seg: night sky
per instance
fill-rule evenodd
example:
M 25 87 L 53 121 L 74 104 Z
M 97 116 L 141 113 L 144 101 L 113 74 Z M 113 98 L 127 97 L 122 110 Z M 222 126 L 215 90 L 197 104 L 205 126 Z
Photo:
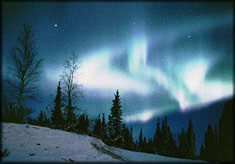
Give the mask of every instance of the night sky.
M 78 106 L 91 117 L 103 112 L 108 116 L 112 103 L 117 88 L 120 92 L 123 114 L 123 121 L 127 123 L 140 122 L 145 122 L 153 117 L 188 111 L 197 105 L 204 105 L 233 95 L 233 36 L 233 12 L 232 3 L 221 3 L 217 2 L 209 3 L 149 2 L 145 3 L 135 2 L 114 2 L 110 3 L 98 2 L 67 3 L 49 2 L 4 2 L 3 7 L 2 19 L 3 31 L 2 47 L 3 55 L 3 78 L 7 77 L 7 67 L 10 63 L 9 56 L 9 50 L 17 44 L 17 38 L 25 23 L 32 24 L 34 32 L 37 52 L 44 60 L 39 86 L 41 99 L 40 103 L 31 103 L 36 111 L 43 110 L 48 103 L 52 108 L 57 85 L 61 75 L 66 58 L 74 52 L 78 55 L 81 62 L 81 69 L 76 74 L 76 83 L 82 84 L 83 98 L 78 100 Z

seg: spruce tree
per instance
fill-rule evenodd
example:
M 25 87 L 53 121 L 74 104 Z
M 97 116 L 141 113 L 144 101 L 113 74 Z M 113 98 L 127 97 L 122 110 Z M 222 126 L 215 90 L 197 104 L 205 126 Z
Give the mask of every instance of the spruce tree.
M 166 132 L 167 124 L 167 120 L 165 119 L 166 117 L 162 120 L 161 128 L 161 132 L 162 138 L 161 143 L 162 147 L 161 145 L 161 149 L 159 153 L 159 154 L 164 155 L 168 154 L 166 153 L 167 149 L 166 151 L 167 147 L 166 149 L 166 144 L 168 144 L 167 141 L 166 136 L 167 138 L 167 133 L 166 135 L 167 131 Z
M 169 134 L 168 138 L 169 142 L 168 140 L 168 146 L 167 144 L 168 150 L 168 154 L 166 155 L 173 157 L 175 157 L 177 154 L 177 148 L 175 140 L 172 133 L 171 134 L 170 128 L 168 125 L 168 136 Z
M 130 150 L 133 150 L 134 149 L 133 144 L 133 130 L 131 126 L 130 133 Z
M 116 143 L 113 139 L 115 135 L 114 134 L 113 124 L 113 120 L 110 114 L 108 117 L 108 135 L 107 144 L 111 146 L 116 146 L 115 143 Z
M 161 153 L 162 145 L 162 137 L 160 125 L 160 119 L 158 118 L 156 131 L 155 132 L 154 139 L 153 143 L 154 141 L 154 146 L 156 150 L 156 151 L 158 154 Z
M 101 137 L 102 139 L 106 139 L 107 138 L 107 134 L 106 125 L 105 116 L 103 112 L 101 127 L 102 132 Z
M 77 128 L 77 132 L 81 134 L 88 134 L 88 130 L 89 122 L 88 115 L 84 114 L 81 114 L 78 119 Z
M 188 124 L 187 135 L 186 133 L 187 137 L 187 153 L 186 157 L 192 159 L 196 158 L 195 157 L 195 134 L 193 129 L 192 120 L 190 119 Z
M 109 143 L 114 145 L 112 146 L 119 146 L 123 139 L 121 133 L 120 135 L 122 120 L 122 114 L 120 96 L 118 90 L 117 91 L 115 95 L 111 109 L 111 114 L 109 116 L 108 129 L 109 127 L 109 135 L 111 143 Z
M 94 128 L 93 133 L 96 137 L 101 138 L 102 130 L 100 116 L 100 114 L 98 114 L 98 118 L 96 119 Z
M 121 148 L 127 147 L 125 148 L 128 149 L 128 134 L 129 136 L 128 132 L 128 128 L 124 125 L 126 124 L 122 124 L 121 130 L 121 134 L 119 134 L 118 142 L 117 146 Z
M 235 99 L 233 95 L 233 98 L 225 103 L 224 106 L 219 122 L 218 133 L 219 151 L 219 159 L 220 161 L 229 162 L 234 161 L 234 101 Z
M 204 138 L 204 144 L 201 149 L 200 154 L 200 159 L 211 161 L 232 162 L 234 159 L 233 152 L 234 154 L 233 142 L 234 144 L 233 137 L 233 131 L 234 127 L 233 120 L 234 117 L 233 112 L 233 103 L 234 99 L 232 99 L 225 103 L 223 111 L 219 121 L 219 128 L 217 132 L 217 127 L 215 124 L 215 129 L 213 130 L 212 126 L 209 124 L 206 132 Z
M 143 149 L 143 140 L 142 127 L 139 134 L 139 148 L 141 152 Z
M 179 139 L 178 151 L 178 155 L 177 156 L 181 158 L 186 158 L 187 156 L 187 138 L 184 128 L 182 128 L 181 133 L 178 135 Z
M 215 132 L 214 130 L 215 134 L 215 153 L 216 159 L 214 160 L 218 161 L 219 159 L 219 146 L 218 133 L 216 123 L 215 125 Z
M 88 134 L 89 130 L 88 129 L 90 124 L 89 120 L 88 115 L 86 115 L 85 124 L 86 130 L 86 134 Z
M 145 135 L 143 141 L 142 146 L 142 150 L 143 152 L 147 152 L 147 141 Z
M 150 153 L 154 154 L 154 150 L 153 147 L 154 149 L 153 142 L 152 138 L 149 138 L 147 143 L 146 150 L 147 153 Z
M 157 125 L 153 139 L 153 152 L 157 153 L 158 154 L 169 156 L 176 156 L 177 152 L 177 146 L 175 140 L 168 124 L 167 117 L 166 117 L 162 120 L 162 124 L 160 124 L 160 120 L 158 117 L 157 124 Z
M 166 116 L 162 122 L 161 135 L 162 135 L 161 144 L 162 144 L 160 154 L 168 156 L 175 156 L 176 152 L 176 145 L 172 134 L 170 128 L 168 124 L 167 118 Z
M 204 140 L 205 146 L 205 152 L 204 150 L 205 156 L 205 160 L 212 161 L 216 161 L 216 143 L 215 134 L 211 125 L 209 123 L 208 126 L 207 130 L 205 134 Z
M 203 144 L 202 142 L 200 149 L 200 153 L 199 158 L 202 160 L 206 159 L 205 158 L 205 152 L 204 154 L 205 149 L 203 145 Z
M 167 117 L 165 117 L 162 121 L 162 129 L 161 127 L 162 135 L 162 144 L 163 146 L 161 148 L 160 154 L 164 155 L 168 155 L 170 154 L 169 149 L 170 135 L 167 119 Z
M 57 92 L 56 97 L 54 101 L 55 105 L 54 110 L 52 112 L 52 116 L 51 121 L 52 119 L 52 124 L 55 128 L 59 128 L 62 129 L 63 127 L 64 120 L 63 117 L 61 109 L 61 101 L 62 101 L 61 97 L 61 93 L 60 80 L 59 83 L 57 87 Z

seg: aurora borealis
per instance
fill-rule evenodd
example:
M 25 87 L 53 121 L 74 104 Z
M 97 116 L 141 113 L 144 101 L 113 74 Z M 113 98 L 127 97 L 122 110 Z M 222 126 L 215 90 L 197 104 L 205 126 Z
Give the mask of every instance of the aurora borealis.
M 50 95 L 54 95 L 63 67 L 64 60 L 74 51 L 78 55 L 81 62 L 81 67 L 76 77 L 76 83 L 81 84 L 84 97 L 77 102 L 82 111 L 94 116 L 98 113 L 109 113 L 114 93 L 118 89 L 120 93 L 123 109 L 123 120 L 127 122 L 134 121 L 148 121 L 151 117 L 177 111 L 184 112 L 195 106 L 207 104 L 225 97 L 233 96 L 233 37 L 233 14 L 232 3 L 215 2 L 211 3 L 157 2 L 115 2 L 111 3 L 97 2 L 68 3 L 48 2 L 4 2 L 2 19 L 3 31 L 3 43 L 2 47 L 3 57 L 3 77 L 7 76 L 6 69 L 9 63 L 9 51 L 17 42 L 17 36 L 25 23 L 32 24 L 35 34 L 35 40 L 39 56 L 44 59 L 40 88 L 43 99 L 43 106 L 36 105 L 39 110 L 43 109 L 50 99 Z

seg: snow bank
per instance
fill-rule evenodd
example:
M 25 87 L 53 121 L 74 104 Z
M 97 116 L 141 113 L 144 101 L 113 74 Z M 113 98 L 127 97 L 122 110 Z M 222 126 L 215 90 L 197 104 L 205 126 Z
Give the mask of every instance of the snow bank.
M 6 147 L 10 153 L 9 156 L 3 158 L 2 161 L 11 161 L 26 162 L 31 161 L 44 162 L 42 161 L 51 162 L 73 162 L 84 161 L 88 162 L 107 161 L 125 162 L 128 161 L 147 161 L 151 162 L 155 161 L 170 162 L 197 162 L 199 161 L 173 158 L 157 155 L 145 153 L 137 152 L 130 151 L 112 147 L 105 145 L 101 140 L 91 137 L 84 135 L 80 135 L 60 130 L 56 130 L 44 127 L 37 126 L 25 124 L 2 123 L 2 152 Z
M 62 161 L 60 162 L 67 161 L 118 161 L 110 156 L 99 151 L 94 148 L 91 144 L 92 140 L 94 143 L 96 139 L 88 136 L 79 135 L 74 133 L 71 133 L 60 130 L 55 130 L 44 127 L 37 126 L 25 124 L 3 123 L 2 126 L 2 152 L 6 147 L 10 153 L 8 157 L 3 158 L 3 161 Z

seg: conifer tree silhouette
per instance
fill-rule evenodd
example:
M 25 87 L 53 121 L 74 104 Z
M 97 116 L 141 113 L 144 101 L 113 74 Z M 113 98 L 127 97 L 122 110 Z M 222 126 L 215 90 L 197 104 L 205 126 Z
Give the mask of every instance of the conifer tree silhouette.
M 81 114 L 78 119 L 77 128 L 77 132 L 81 134 L 88 134 L 89 121 L 88 117 L 89 116 L 85 114 Z
M 57 87 L 57 92 L 56 97 L 54 101 L 55 105 L 54 109 L 52 111 L 52 116 L 51 121 L 52 119 L 52 125 L 56 128 L 62 129 L 63 127 L 64 120 L 61 109 L 62 100 L 61 99 L 61 93 L 60 80 L 59 83 Z
M 101 138 L 105 140 L 106 140 L 107 136 L 107 131 L 105 118 L 105 114 L 103 113 L 102 117 L 101 128 Z
M 139 150 L 142 151 L 143 151 L 143 138 L 142 127 L 139 134 Z
M 41 110 L 37 120 L 39 125 L 42 126 L 43 125 L 44 117 L 43 111 Z
M 186 158 L 194 159 L 195 157 L 195 135 L 192 123 L 192 120 L 190 119 L 188 124 L 187 135 L 186 133 L 187 137 L 187 153 Z
M 229 162 L 234 161 L 234 102 L 235 98 L 233 97 L 232 99 L 227 101 L 224 106 L 224 108 L 219 121 L 218 139 L 219 147 L 219 159 L 220 161 Z
M 185 158 L 187 155 L 187 138 L 184 128 L 182 128 L 181 132 L 178 136 L 179 138 L 178 153 L 178 157 L 183 158 Z
M 154 147 L 156 151 L 156 153 L 159 153 L 157 154 L 161 153 L 161 148 L 162 150 L 161 146 L 162 148 L 162 135 L 160 125 L 160 120 L 158 117 L 156 130 L 154 136 L 154 138 L 153 143 L 154 141 L 153 145 L 154 143 Z
M 96 137 L 101 138 L 102 132 L 102 127 L 100 118 L 100 114 L 98 114 L 98 116 L 96 120 L 95 119 L 95 124 L 94 128 L 93 133 Z
M 120 134 L 122 121 L 122 108 L 121 104 L 120 97 L 118 90 L 117 90 L 115 95 L 114 95 L 115 97 L 113 101 L 113 103 L 111 109 L 111 114 L 109 116 L 109 120 L 108 124 L 109 134 L 111 144 L 115 146 L 119 146 L 122 142 L 123 140 L 123 136 Z

